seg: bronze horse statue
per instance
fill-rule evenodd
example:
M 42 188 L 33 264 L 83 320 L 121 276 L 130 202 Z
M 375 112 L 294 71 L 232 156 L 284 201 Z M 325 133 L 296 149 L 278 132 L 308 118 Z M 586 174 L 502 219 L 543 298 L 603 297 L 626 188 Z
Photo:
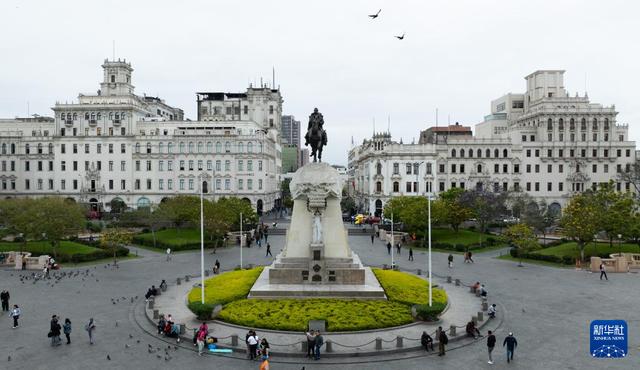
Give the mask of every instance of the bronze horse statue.
M 321 113 L 319 113 L 317 108 L 315 108 L 313 113 L 309 116 L 308 130 L 305 136 L 305 146 L 311 145 L 312 150 L 310 156 L 314 158 L 313 162 L 321 161 L 323 147 L 327 145 L 327 139 L 326 132 L 323 128 L 324 121 Z

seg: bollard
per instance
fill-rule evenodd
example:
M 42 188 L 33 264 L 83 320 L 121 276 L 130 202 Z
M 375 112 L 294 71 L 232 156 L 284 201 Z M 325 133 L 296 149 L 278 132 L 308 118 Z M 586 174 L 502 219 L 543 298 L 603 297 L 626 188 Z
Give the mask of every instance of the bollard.
M 332 343 L 330 339 L 328 339 L 325 343 L 326 346 L 325 351 L 326 352 L 331 353 L 329 352 L 333 352 L 332 345 Z
M 149 300 L 148 303 L 148 309 L 153 309 L 154 307 L 154 300 Z
M 308 353 L 308 341 L 301 341 L 301 349 L 303 353 Z M 328 341 L 327 342 L 328 344 Z
M 180 335 L 184 335 L 186 331 L 186 325 L 184 324 L 177 324 L 179 328 L 179 333 Z
M 455 337 L 456 335 L 456 326 L 452 325 L 451 325 L 449 330 L 449 334 L 451 337 Z
M 476 297 L 480 297 L 481 295 L 481 294 L 480 290 L 476 290 L 475 293 Z
M 477 311 L 477 317 L 479 322 L 482 322 L 483 320 L 483 312 L 479 311 L 478 313 Z
M 131 297 L 130 300 L 131 303 L 135 302 L 134 301 L 134 297 Z
M 483 301 L 482 304 L 482 309 L 483 311 L 487 311 L 488 309 L 488 303 L 485 301 Z
M 159 310 L 157 309 L 153 309 L 153 319 L 156 320 L 159 318 Z
M 231 346 L 236 347 L 238 346 L 238 335 L 235 335 L 235 334 L 231 336 Z
M 451 283 L 452 281 L 452 277 L 451 276 L 447 276 L 447 283 Z
M 377 339 L 376 337 L 375 344 L 375 349 L 377 350 L 381 350 L 382 348 L 382 339 L 378 337 Z
M 185 282 L 189 282 L 190 280 L 190 275 L 185 275 Z
M 422 275 L 422 270 L 421 269 L 417 269 L 417 275 Z
M 460 279 L 455 279 L 455 286 L 460 286 L 461 284 L 461 283 Z
M 478 321 L 478 317 L 476 316 L 472 316 L 472 322 L 475 323 L 473 324 L 477 326 Z
M 487 298 L 486 297 L 482 297 L 482 303 L 487 303 Z
M 209 270 L 205 270 L 205 277 L 208 277 L 209 275 Z
M 403 346 L 403 337 L 398 335 L 396 338 L 396 347 L 398 348 L 402 348 Z
M 177 278 L 177 285 L 181 285 L 181 278 Z

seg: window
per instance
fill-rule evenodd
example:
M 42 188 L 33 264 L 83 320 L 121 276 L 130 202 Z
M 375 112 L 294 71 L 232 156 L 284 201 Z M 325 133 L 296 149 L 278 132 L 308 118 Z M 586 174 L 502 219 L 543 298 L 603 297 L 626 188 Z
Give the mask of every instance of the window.
M 207 171 L 212 171 L 213 169 L 213 165 L 211 160 L 207 160 Z
M 630 149 L 626 149 L 625 154 L 626 157 L 630 157 Z
M 581 149 L 581 156 L 582 158 L 586 157 L 586 149 Z
M 460 158 L 464 158 L 465 154 L 464 149 L 460 149 Z
M 151 190 L 152 186 L 152 181 L 151 179 L 147 179 L 146 182 L 146 188 L 147 190 Z
M 393 181 L 393 192 L 399 192 L 399 182 L 395 181 L 394 183 Z
M 213 143 L 211 142 L 207 142 L 206 147 L 207 145 L 207 153 L 212 153 L 213 151 Z
M 519 164 L 514 164 L 514 173 L 520 173 L 519 168 Z
M 502 172 L 504 173 L 508 173 L 508 166 L 507 164 L 503 164 L 502 167 Z
M 553 165 L 549 164 L 547 166 L 547 173 L 552 173 L 552 166 Z
M 482 154 L 482 150 L 481 149 L 477 149 L 477 157 L 480 158 L 481 158 Z
M 230 171 L 231 160 L 230 162 L 230 160 L 226 160 L 225 163 L 225 171 Z
M 151 171 L 152 166 L 152 162 L 149 160 L 147 161 L 146 162 L 146 169 L 147 171 Z
M 406 182 L 406 192 L 409 193 L 412 191 L 412 183 L 410 182 Z
M 527 136 L 526 135 L 522 135 L 522 142 L 526 142 Z
M 427 163 L 426 166 L 426 173 L 430 175 L 432 174 L 432 163 Z
M 198 160 L 197 163 L 197 167 L 199 171 L 202 171 L 203 169 L 203 162 L 202 160 Z
M 553 122 L 551 118 L 550 117 L 547 121 L 547 130 L 553 130 Z
M 531 173 L 531 164 L 527 164 L 526 167 L 526 173 Z
M 25 171 L 30 171 L 30 163 L 29 161 L 25 161 Z
M 258 181 L 258 189 L 261 190 L 263 189 L 263 181 L 264 180 L 260 179 Z
M 78 153 L 78 149 L 77 144 L 73 144 L 73 153 L 76 154 Z
M 472 149 L 469 149 L 468 152 L 468 157 L 471 158 L 473 157 L 473 153 Z
M 438 173 L 446 173 L 445 165 L 443 164 L 439 164 L 439 169 Z M 442 191 L 444 191 L 443 189 Z
M 530 141 L 533 142 L 535 141 L 535 135 L 530 135 Z
M 230 184 L 230 179 L 225 179 L 225 190 L 230 190 L 231 184 L 230 186 L 231 182 Z
M 194 167 L 194 162 L 193 160 L 189 160 L 188 163 L 188 165 L 189 171 L 193 171 Z
M 531 157 L 531 151 L 532 150 L 528 149 L 526 151 L 526 157 Z
M 399 163 L 394 163 L 393 166 L 393 173 L 394 175 L 398 175 L 399 173 Z
M 604 149 L 603 151 L 603 155 L 606 159 L 609 155 L 609 151 L 608 149 Z
M 409 163 L 407 163 L 406 166 L 406 174 L 409 175 L 412 173 L 412 165 Z
M 451 173 L 456 173 L 456 164 L 451 164 Z
M 563 190 L 563 182 L 559 182 L 558 185 L 558 191 L 562 192 Z
M 592 173 L 597 173 L 597 164 L 593 164 L 592 167 Z
M 140 162 L 141 161 L 137 160 L 135 162 L 135 171 L 140 171 L 141 169 Z
M 238 179 L 238 190 L 243 190 L 243 179 Z
M 171 154 L 172 152 L 173 154 L 173 143 L 169 142 L 167 145 L 167 153 Z
M 499 173 L 499 164 L 494 164 L 494 173 Z
M 376 183 L 376 192 L 382 192 L 382 182 L 378 181 Z
M 531 191 L 531 184 L 532 183 L 528 182 L 526 184 L 526 191 L 529 192 Z
M 460 164 L 460 173 L 465 173 L 465 166 L 464 164 Z
M 231 151 L 231 146 L 230 142 L 226 141 L 228 142 L 225 142 L 225 152 L 228 153 Z
M 536 149 L 534 153 L 535 153 L 535 157 L 540 157 L 540 153 L 539 149 Z
M 253 171 L 253 164 L 252 160 L 247 160 L 247 171 Z
M 197 151 L 198 153 L 202 153 L 203 151 L 203 144 L 202 142 L 198 142 L 197 145 Z
M 238 171 L 242 171 L 244 170 L 243 167 L 243 160 L 238 160 L 238 164 L 237 165 Z
M 258 163 L 258 171 L 262 171 L 263 166 L 262 165 L 262 160 L 259 160 Z
M 508 151 L 507 149 L 503 149 L 503 158 L 507 158 L 508 156 Z
M 152 152 L 152 147 L 151 143 L 148 142 L 146 145 L 146 152 L 147 154 L 151 154 Z
M 617 152 L 617 157 L 621 157 L 622 156 L 621 153 L 621 149 L 617 149 L 616 154 Z
M 168 179 L 167 182 L 167 189 L 169 190 L 173 190 L 173 181 L 172 179 Z
M 222 149 L 222 145 L 221 142 L 216 142 L 215 147 L 216 154 L 217 153 L 221 153 Z
M 189 142 L 188 145 L 188 153 L 193 153 L 194 151 L 194 144 L 193 142 Z
M 443 182 L 439 182 L 439 191 L 441 192 L 445 191 L 445 183 Z
M 603 171 L 604 173 L 608 173 L 609 168 L 608 164 L 604 164 L 603 167 Z
M 124 144 L 121 144 L 121 152 L 122 154 L 126 153 L 126 144 L 122 143 Z
M 608 141 L 609 139 L 609 135 L 608 133 L 604 133 L 604 141 Z
M 215 169 L 215 171 L 221 171 L 221 162 L 220 160 L 216 160 Z

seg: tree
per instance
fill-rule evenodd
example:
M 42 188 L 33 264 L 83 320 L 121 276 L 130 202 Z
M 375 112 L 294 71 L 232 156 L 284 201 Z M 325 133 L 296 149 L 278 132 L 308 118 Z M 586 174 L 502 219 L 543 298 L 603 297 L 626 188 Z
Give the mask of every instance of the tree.
M 627 183 L 631 183 L 635 190 L 634 194 L 640 194 L 640 161 L 636 160 L 630 167 L 629 170 L 621 171 L 617 173 L 617 180 L 622 183 L 622 182 Z
M 178 230 L 189 222 L 195 219 L 198 214 L 199 216 L 200 208 L 200 198 L 196 196 L 186 195 L 182 195 L 170 198 L 160 204 L 158 208 L 167 219 L 169 219 Z
M 235 197 L 226 197 L 218 200 L 219 207 L 217 212 L 230 224 L 232 230 L 239 230 L 240 222 L 240 215 L 242 212 L 243 220 L 243 224 L 257 224 L 258 220 L 258 216 L 251 206 L 250 203 L 242 199 Z
M 157 206 L 150 207 L 145 207 L 139 208 L 134 211 L 127 212 L 124 214 L 127 218 L 131 219 L 140 224 L 148 227 L 152 234 L 153 240 L 153 246 L 156 247 L 156 231 L 165 225 L 171 223 L 171 218 L 169 213 L 168 215 L 168 208 Z
M 57 259 L 57 247 L 60 241 L 74 235 L 83 230 L 85 218 L 85 213 L 82 206 L 59 197 L 50 197 L 46 198 L 35 199 L 34 204 L 35 209 L 33 213 L 34 215 L 32 222 L 36 224 L 35 229 L 36 235 L 42 235 L 50 241 L 55 256 Z
M 356 210 L 356 203 L 354 199 L 350 196 L 348 194 L 344 194 L 344 191 L 343 194 L 341 201 L 341 207 L 342 213 L 344 213 L 355 214 Z
M 118 247 L 122 245 L 126 245 L 130 244 L 133 237 L 132 233 L 124 229 L 120 228 L 112 228 L 108 229 L 101 234 L 100 243 L 103 248 L 107 249 L 111 249 L 113 252 L 114 266 L 117 266 L 117 251 Z
M 475 217 L 479 226 L 480 232 L 485 232 L 489 223 L 504 213 L 506 209 L 505 205 L 506 193 L 501 193 L 491 192 L 484 190 L 471 190 L 461 194 L 459 202 L 472 211 L 472 213 Z
M 119 198 L 114 198 L 110 203 L 111 213 L 119 214 L 125 211 L 126 211 L 127 207 L 126 203 L 121 199 Z
M 615 191 L 613 180 L 610 183 L 604 184 L 598 188 L 594 195 L 599 211 L 600 229 L 606 232 L 609 239 L 610 248 L 613 246 L 613 239 L 619 235 L 622 237 L 627 237 L 635 206 L 633 196 L 629 193 Z
M 536 236 L 531 227 L 526 224 L 522 223 L 518 223 L 509 227 L 504 234 L 505 237 L 509 239 L 510 243 L 518 250 L 518 255 L 520 259 L 519 266 L 522 266 L 522 255 L 526 253 L 539 247 Z
M 37 210 L 36 201 L 31 198 L 13 198 L 0 201 L 0 222 L 11 231 L 15 235 L 22 235 L 20 247 L 20 253 L 24 251 L 28 239 L 39 239 L 42 235 L 38 233 L 37 222 L 34 222 L 36 216 L 35 211 Z
M 466 193 L 464 189 L 458 188 L 452 188 L 444 192 L 440 193 L 439 197 L 433 204 L 439 213 L 438 217 L 442 223 L 449 224 L 456 233 L 459 229 L 459 225 L 472 217 L 473 213 L 469 207 L 461 202 L 462 196 Z
M 594 239 L 594 235 L 599 231 L 601 211 L 597 206 L 593 193 L 589 192 L 585 192 L 574 195 L 569 201 L 564 210 L 560 223 L 564 231 L 565 236 L 576 242 L 581 256 L 581 261 L 584 262 L 584 249 L 586 245 Z

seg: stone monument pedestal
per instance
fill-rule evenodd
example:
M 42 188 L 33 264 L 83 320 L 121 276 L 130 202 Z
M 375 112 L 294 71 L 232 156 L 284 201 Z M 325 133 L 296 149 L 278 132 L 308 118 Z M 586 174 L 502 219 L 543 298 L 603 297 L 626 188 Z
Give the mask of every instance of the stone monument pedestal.
M 273 264 L 264 270 L 250 291 L 248 298 L 316 298 L 320 297 L 333 298 L 386 299 L 385 293 L 370 268 L 363 266 L 358 256 L 353 253 L 348 245 L 348 236 L 342 221 L 340 203 L 342 186 L 337 171 L 326 163 L 311 163 L 299 169 L 294 175 L 290 185 L 294 205 L 290 228 L 288 230 L 284 249 L 276 258 Z

